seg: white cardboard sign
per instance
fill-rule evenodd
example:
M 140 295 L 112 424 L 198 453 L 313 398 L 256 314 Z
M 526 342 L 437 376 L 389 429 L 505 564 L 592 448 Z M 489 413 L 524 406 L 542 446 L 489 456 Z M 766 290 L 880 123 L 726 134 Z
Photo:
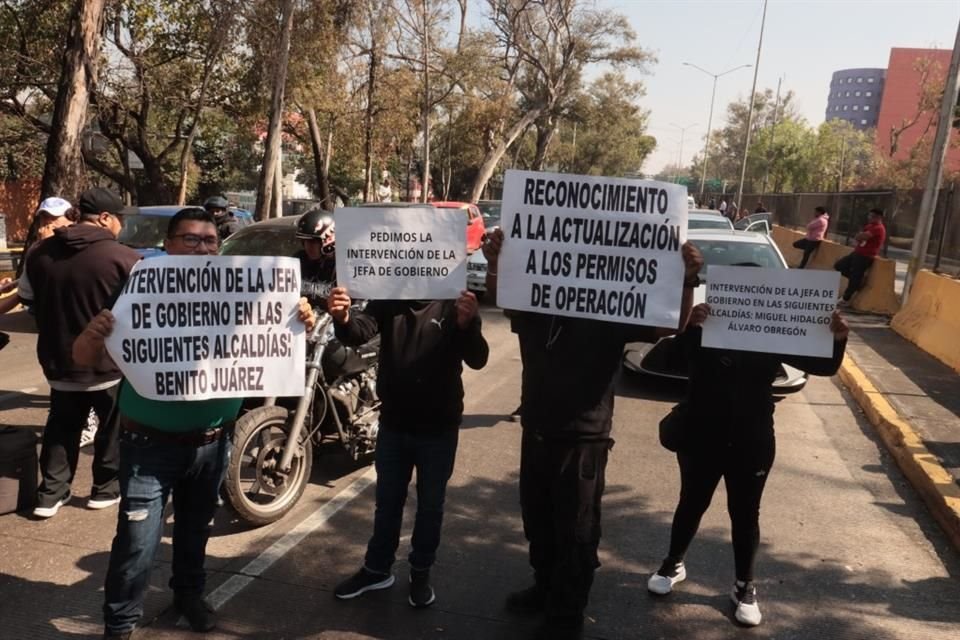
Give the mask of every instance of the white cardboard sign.
M 113 309 L 116 326 L 106 342 L 107 350 L 138 394 L 153 400 L 195 400 L 236 397 L 298 396 L 303 395 L 305 364 L 305 327 L 297 317 L 300 294 L 300 271 L 298 259 L 283 257 L 211 256 L 162 256 L 140 261 L 133 269 Z
M 705 301 L 711 306 L 711 313 L 703 325 L 702 346 L 709 347 L 780 354 L 826 357 L 832 356 L 834 340 L 829 328 L 832 314 L 836 305 L 841 274 L 833 271 L 759 268 L 740 266 L 712 266 L 708 268 Z
M 676 328 L 679 324 L 684 268 L 680 249 L 686 238 L 687 214 L 686 188 L 681 185 L 653 181 L 511 170 L 506 173 L 502 206 L 504 241 L 498 264 L 498 304 L 503 308 L 641 325 Z
M 466 287 L 466 235 L 467 211 L 460 209 L 441 209 L 425 205 L 421 207 L 364 207 L 340 208 L 335 211 L 337 279 L 340 286 L 346 287 L 352 297 L 363 299 L 455 299 Z

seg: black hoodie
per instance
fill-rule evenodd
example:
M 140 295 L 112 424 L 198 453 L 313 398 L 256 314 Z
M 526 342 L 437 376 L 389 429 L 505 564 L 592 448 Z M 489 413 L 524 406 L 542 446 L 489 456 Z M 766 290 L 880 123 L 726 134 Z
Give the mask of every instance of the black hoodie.
M 78 224 L 57 229 L 51 238 L 39 244 L 31 254 L 26 270 L 34 296 L 33 302 L 38 326 L 37 355 L 46 377 L 50 381 L 92 386 L 119 379 L 120 372 L 106 354 L 95 367 L 82 367 L 75 365 L 71 355 L 73 342 L 96 314 L 109 306 L 127 278 L 131 269 L 140 258 L 137 252 L 118 243 L 109 230 L 90 224 Z
M 336 336 L 346 344 L 359 345 L 381 334 L 377 388 L 382 404 L 380 420 L 383 428 L 422 433 L 434 433 L 457 427 L 461 424 L 463 408 L 462 362 L 474 369 L 480 369 L 486 365 L 489 349 L 482 335 L 479 315 L 465 330 L 456 325 L 456 314 L 453 300 L 439 301 L 371 301 L 363 313 L 351 311 L 349 323 L 335 326 Z

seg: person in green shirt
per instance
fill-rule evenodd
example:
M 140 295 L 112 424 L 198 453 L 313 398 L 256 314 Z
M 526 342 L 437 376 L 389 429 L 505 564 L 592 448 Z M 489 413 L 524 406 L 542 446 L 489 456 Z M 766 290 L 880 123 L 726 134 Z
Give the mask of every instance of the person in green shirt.
M 129 639 L 143 611 L 143 602 L 155 553 L 162 534 L 164 505 L 172 492 L 175 516 L 171 586 L 174 592 L 174 606 L 195 631 L 207 632 L 216 625 L 213 613 L 202 599 L 205 583 L 205 551 L 218 501 L 218 494 L 229 456 L 231 431 L 244 399 L 234 398 L 182 401 L 156 401 L 140 396 L 126 380 L 121 382 L 118 405 L 121 426 L 120 471 L 121 504 L 105 584 L 104 639 Z M 171 218 L 164 247 L 169 255 L 216 255 L 220 243 L 215 218 L 203 209 L 194 207 L 180 210 Z M 105 356 L 104 340 L 113 330 L 114 318 L 109 310 L 103 310 L 92 320 L 73 344 L 73 358 L 77 363 L 96 362 Z M 300 299 L 299 316 L 310 331 L 316 321 L 307 299 Z

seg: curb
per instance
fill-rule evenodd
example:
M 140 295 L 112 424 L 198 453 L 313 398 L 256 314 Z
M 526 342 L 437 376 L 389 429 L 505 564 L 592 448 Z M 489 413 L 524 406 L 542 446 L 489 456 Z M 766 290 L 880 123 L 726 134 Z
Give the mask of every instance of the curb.
M 953 477 L 928 450 L 922 440 L 907 421 L 902 418 L 848 354 L 844 359 L 839 372 L 839 376 L 863 410 L 869 421 L 873 424 L 887 448 L 908 480 L 924 501 L 956 550 L 960 551 L 960 488 Z

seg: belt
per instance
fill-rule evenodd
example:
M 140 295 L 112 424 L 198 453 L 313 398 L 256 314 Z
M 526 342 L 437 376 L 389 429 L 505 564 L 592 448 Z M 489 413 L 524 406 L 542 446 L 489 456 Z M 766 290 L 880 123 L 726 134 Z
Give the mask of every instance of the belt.
M 146 436 L 157 441 L 192 446 L 202 446 L 216 442 L 226 435 L 232 433 L 233 422 L 207 429 L 187 432 L 170 432 L 156 429 L 124 417 L 120 425 L 125 431 Z

